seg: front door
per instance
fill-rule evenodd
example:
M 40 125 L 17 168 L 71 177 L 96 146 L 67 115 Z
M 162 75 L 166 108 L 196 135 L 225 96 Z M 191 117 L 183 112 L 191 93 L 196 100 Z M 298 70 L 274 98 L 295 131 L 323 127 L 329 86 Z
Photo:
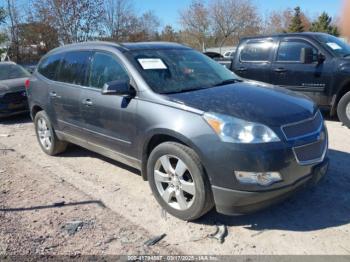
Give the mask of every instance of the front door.
M 318 60 L 319 49 L 312 44 L 303 39 L 289 38 L 283 38 L 281 41 L 273 62 L 271 73 L 271 80 L 272 84 L 279 85 L 294 91 L 302 92 L 315 100 L 319 104 L 328 103 L 325 101 L 325 91 L 330 84 L 332 69 L 330 58 L 320 63 Z M 313 62 L 309 64 L 305 64 L 300 61 L 302 48 L 312 48 L 314 57 Z
M 132 155 L 133 144 L 136 131 L 135 115 L 137 104 L 137 100 L 116 95 L 102 95 L 101 90 L 104 84 L 112 81 L 119 80 L 130 81 L 130 77 L 120 61 L 114 54 L 100 52 L 96 52 L 93 56 L 89 72 L 88 83 L 88 87 L 83 89 L 80 98 L 80 104 L 83 120 L 84 118 L 84 131 L 86 138 L 89 142 L 99 146 L 102 148 L 109 149 L 129 156 Z

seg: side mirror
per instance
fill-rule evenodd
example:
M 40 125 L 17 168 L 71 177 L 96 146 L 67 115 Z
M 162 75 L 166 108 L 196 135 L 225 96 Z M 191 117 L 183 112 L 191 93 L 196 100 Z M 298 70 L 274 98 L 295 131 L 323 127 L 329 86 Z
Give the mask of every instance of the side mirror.
M 304 64 L 310 64 L 314 62 L 313 55 L 313 49 L 311 48 L 302 48 L 301 51 L 300 58 L 300 62 Z
M 104 84 L 103 89 L 102 87 L 101 93 L 104 95 L 118 95 L 126 97 L 130 97 L 135 95 L 135 91 L 131 88 L 129 81 L 121 80 L 115 80 L 117 81 L 112 81 Z
M 326 59 L 325 55 L 321 53 L 319 53 L 317 57 L 317 60 L 319 64 L 323 63 Z

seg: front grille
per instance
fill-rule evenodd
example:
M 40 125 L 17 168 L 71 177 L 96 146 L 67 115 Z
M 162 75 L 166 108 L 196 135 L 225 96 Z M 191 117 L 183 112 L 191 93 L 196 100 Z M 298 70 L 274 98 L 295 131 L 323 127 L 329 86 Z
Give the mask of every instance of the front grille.
M 10 103 L 20 103 L 26 100 L 26 98 L 25 91 L 21 91 L 19 92 L 8 93 L 6 94 L 1 98 L 1 103 L 7 104 Z
M 282 130 L 287 140 L 294 140 L 301 137 L 307 136 L 318 133 L 321 131 L 323 124 L 323 119 L 321 114 L 319 110 L 313 118 L 302 121 L 295 123 L 289 124 L 282 126 Z
M 292 148 L 295 156 L 298 163 L 302 165 L 314 164 L 320 162 L 322 162 L 325 156 L 327 150 L 328 144 L 327 137 L 325 131 L 322 131 L 319 136 L 319 139 L 315 142 L 308 144 Z

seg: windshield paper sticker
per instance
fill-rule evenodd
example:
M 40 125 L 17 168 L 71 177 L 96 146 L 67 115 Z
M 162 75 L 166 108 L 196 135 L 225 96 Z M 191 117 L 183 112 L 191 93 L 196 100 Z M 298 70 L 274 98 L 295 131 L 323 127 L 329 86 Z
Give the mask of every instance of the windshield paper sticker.
M 143 59 L 138 59 L 138 61 L 144 70 L 148 70 L 163 69 L 167 69 L 167 67 L 161 59 L 157 58 L 141 58 Z
M 326 44 L 334 50 L 343 49 L 336 43 L 333 42 L 329 42 Z

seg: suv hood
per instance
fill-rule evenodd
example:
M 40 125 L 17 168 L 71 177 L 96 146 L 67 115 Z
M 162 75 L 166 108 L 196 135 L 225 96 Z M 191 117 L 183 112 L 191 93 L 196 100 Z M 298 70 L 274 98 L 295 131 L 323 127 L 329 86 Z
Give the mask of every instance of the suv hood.
M 171 94 L 166 95 L 169 100 L 207 112 L 211 112 L 229 115 L 249 121 L 256 122 L 272 126 L 280 126 L 288 123 L 292 123 L 312 117 L 318 109 L 313 101 L 303 95 L 292 92 L 280 87 L 269 85 L 263 85 L 252 82 L 239 82 L 233 84 L 205 89 L 181 93 Z

